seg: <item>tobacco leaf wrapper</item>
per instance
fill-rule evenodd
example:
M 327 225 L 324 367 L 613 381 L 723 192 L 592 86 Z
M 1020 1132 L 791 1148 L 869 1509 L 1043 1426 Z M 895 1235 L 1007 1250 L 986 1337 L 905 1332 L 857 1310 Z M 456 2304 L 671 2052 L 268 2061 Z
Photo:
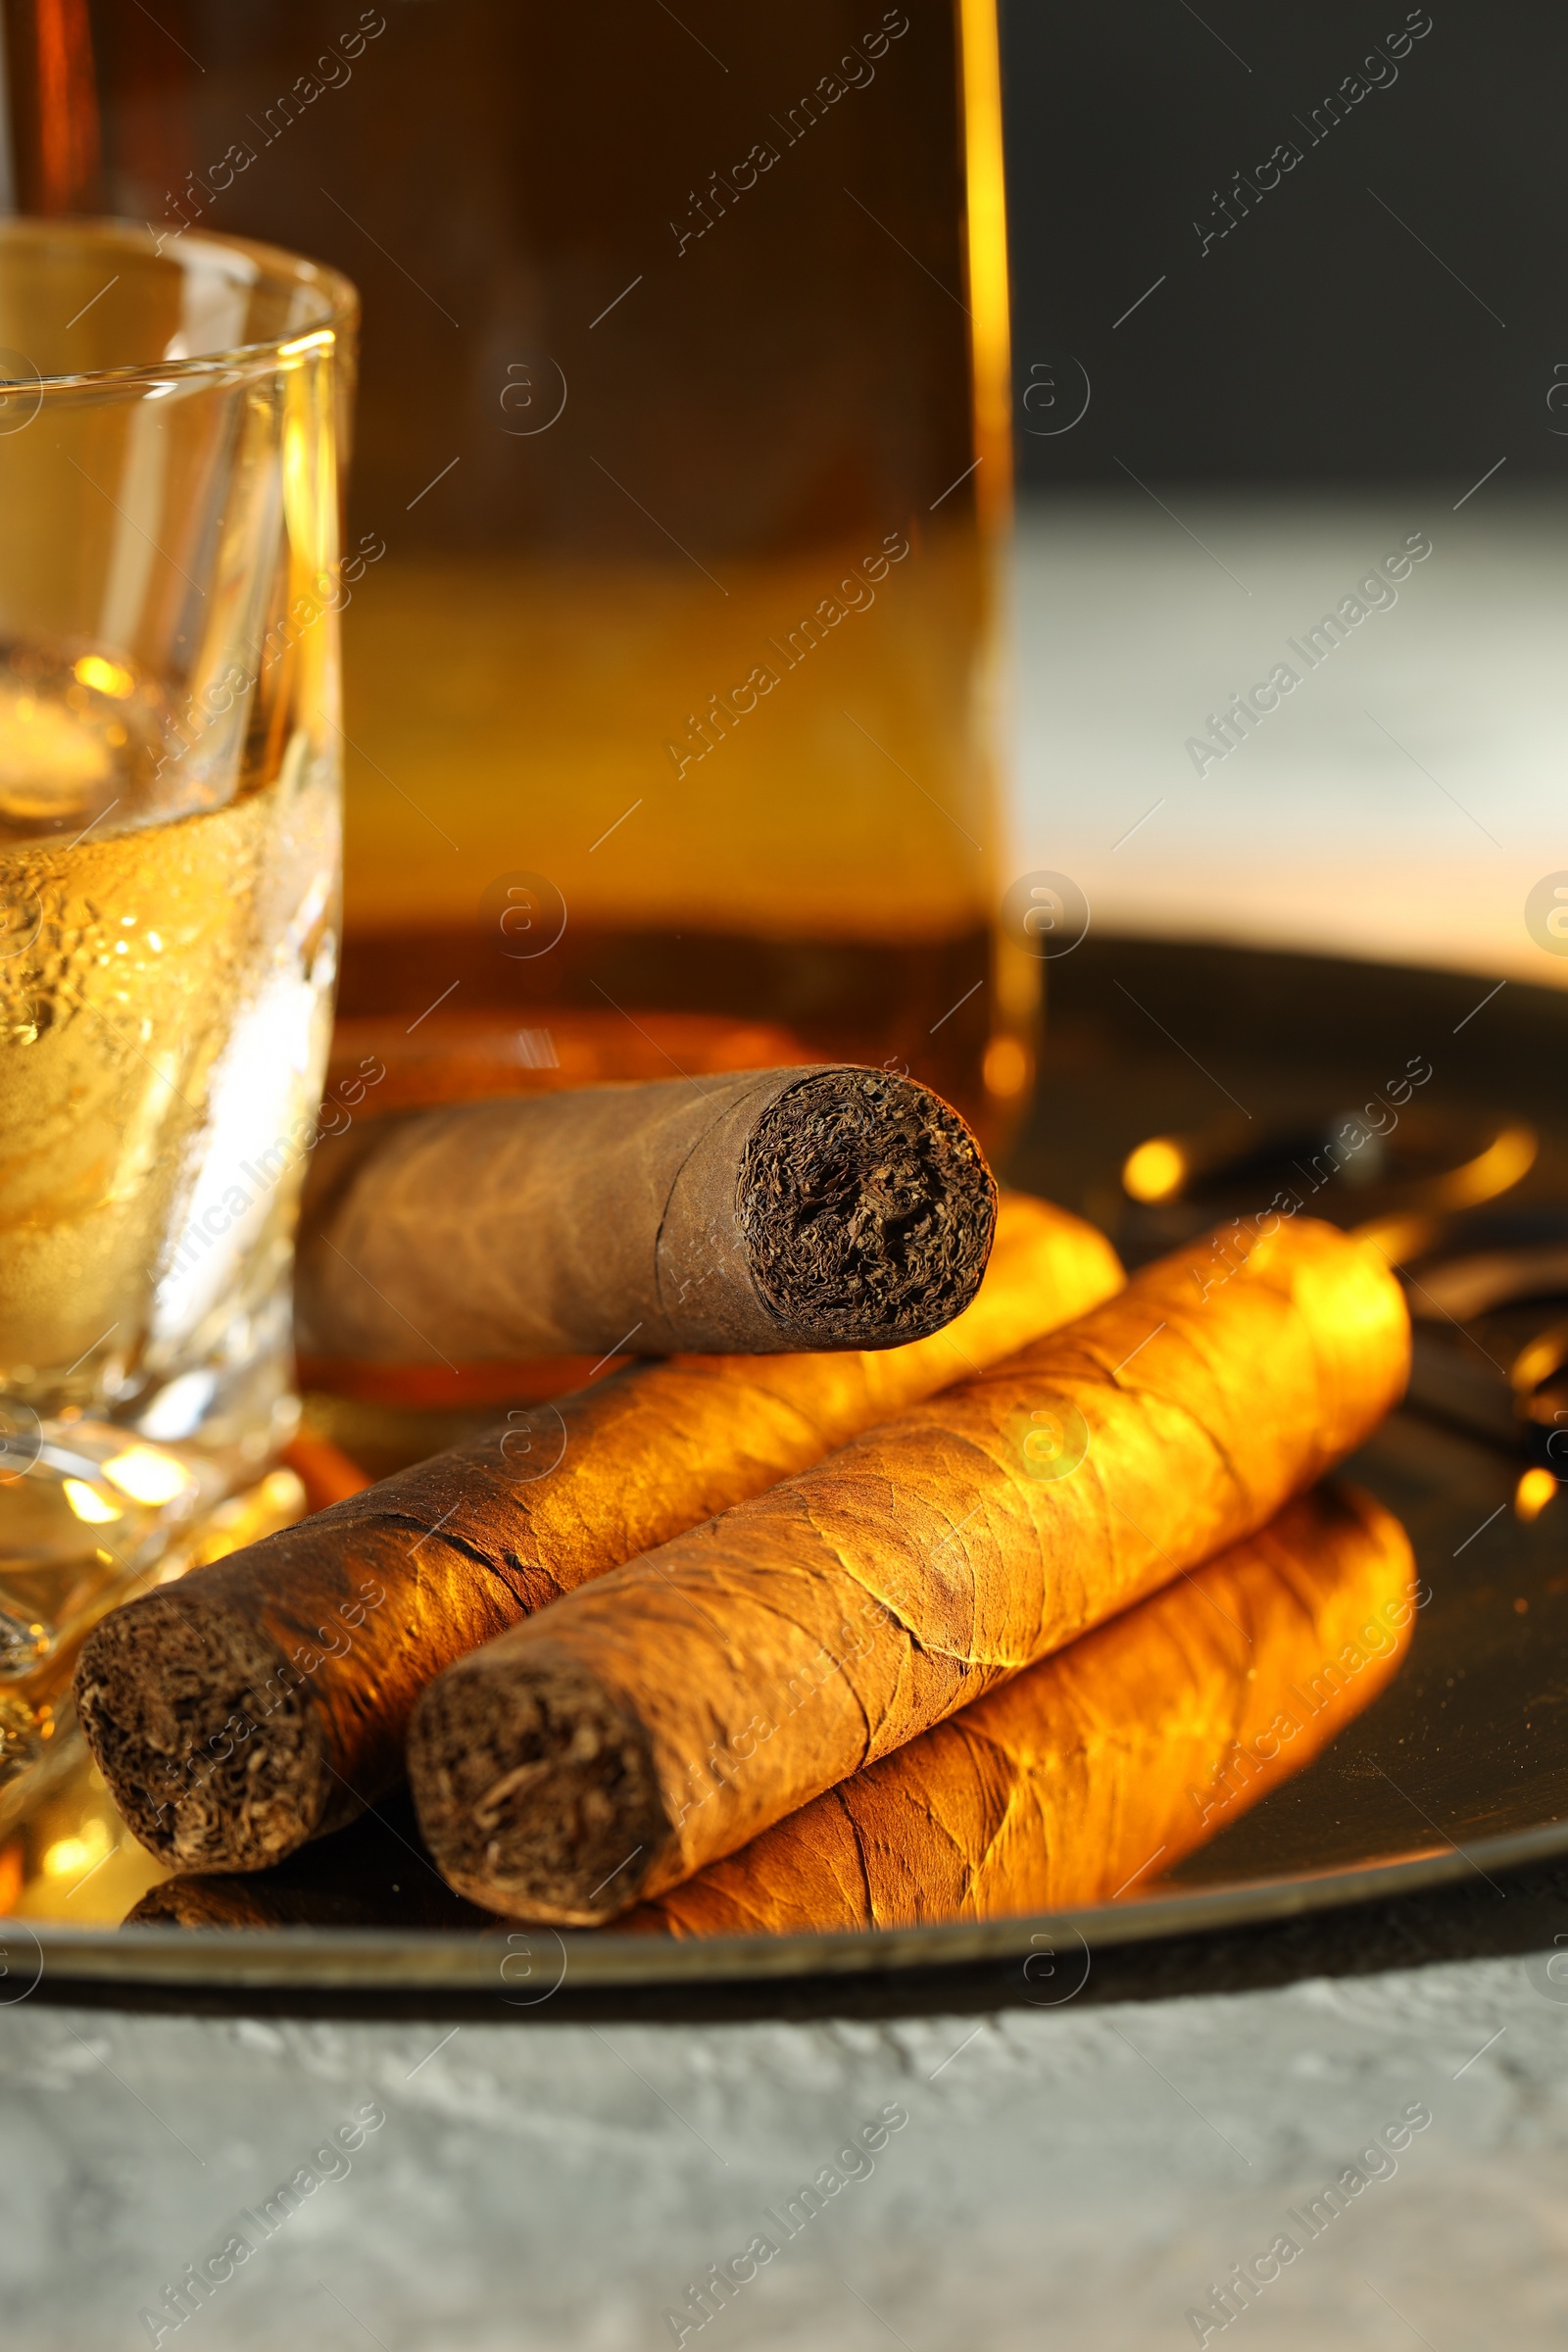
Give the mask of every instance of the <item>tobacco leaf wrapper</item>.
M 85 1647 L 76 1682 L 82 1726 L 122 1814 L 142 1842 L 167 1861 L 194 1871 L 257 1870 L 348 1820 L 401 1777 L 408 1717 L 422 1687 L 457 1658 L 577 1586 L 817 1459 L 853 1435 L 1107 1297 L 1123 1279 L 1111 1247 L 1084 1222 L 1026 1196 L 1004 1196 L 991 1263 L 974 1303 L 947 1329 L 896 1350 L 753 1357 L 691 1357 L 628 1369 L 557 1403 L 515 1412 L 479 1441 L 433 1457 L 112 1615 Z
M 1288 1505 L 1268 1527 L 804 1807 L 731 1856 L 623 1916 L 620 1930 L 685 1938 L 858 1932 L 1071 1910 L 1144 1891 L 1312 1760 L 1385 1690 L 1407 1655 L 1416 1609 L 1409 1541 L 1392 1515 L 1358 1490 L 1322 1486 Z M 481 1930 L 495 1923 L 424 1871 L 409 1873 L 406 1849 L 385 1837 L 372 1858 L 322 1840 L 266 1874 L 171 1878 L 140 1898 L 126 1924 L 233 1927 L 405 1925 Z
M 734 1854 L 625 1916 L 621 1928 L 681 1937 L 861 1931 L 1068 1910 L 1142 1891 L 1315 1758 L 1390 1683 L 1408 1649 L 1415 1613 L 1413 1557 L 1402 1526 L 1375 1500 L 1354 1489 L 1322 1487 L 1287 1505 L 1268 1527 L 816 1799 Z
M 368 1121 L 318 1152 L 302 1213 L 297 1297 L 300 1347 L 310 1354 L 410 1362 L 582 1354 L 764 1351 L 890 1347 L 929 1335 L 970 1302 L 985 1267 L 994 1225 L 995 1188 L 974 1138 L 960 1117 L 925 1087 L 870 1069 L 827 1066 L 582 1090 L 441 1108 Z
M 422 1831 L 450 1885 L 485 1909 L 589 1926 L 679 1882 L 1178 1574 L 1251 1533 L 1366 1436 L 1401 1394 L 1408 1370 L 1408 1316 L 1383 1256 L 1326 1225 L 1281 1222 L 1216 1286 L 1207 1242 L 1156 1263 L 1073 1326 L 858 1440 L 824 1462 L 609 1576 L 453 1667 L 427 1691 L 411 1724 L 410 1774 Z

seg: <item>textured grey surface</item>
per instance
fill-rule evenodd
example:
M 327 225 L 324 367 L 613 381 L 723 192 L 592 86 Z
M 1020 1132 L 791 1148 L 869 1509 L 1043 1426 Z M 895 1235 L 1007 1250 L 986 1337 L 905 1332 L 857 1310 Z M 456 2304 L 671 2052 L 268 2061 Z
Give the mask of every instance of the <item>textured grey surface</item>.
M 1434 2119 L 1226 2331 L 1257 2348 L 1557 2346 L 1567 2331 L 1568 1983 L 1552 1987 L 1540 1952 L 1233 1992 L 891 2019 L 703 2024 L 270 2021 L 130 2014 L 22 2002 L 0 2011 L 0 2298 L 9 2352 L 94 2352 L 152 2340 L 138 2315 L 369 2101 L 387 2120 L 165 2344 L 413 2352 L 617 2352 L 675 2340 L 662 2314 L 708 2267 L 770 2233 L 781 2249 L 700 2334 L 703 2344 L 1009 2352 L 1046 2345 L 1122 2352 L 1196 2341 L 1186 2310 L 1291 2225 L 1284 2210 L 1320 2190 L 1408 2106 L 1423 2102 Z M 908 2111 L 864 2178 L 850 2178 L 792 2240 L 767 2218 L 891 2104 Z

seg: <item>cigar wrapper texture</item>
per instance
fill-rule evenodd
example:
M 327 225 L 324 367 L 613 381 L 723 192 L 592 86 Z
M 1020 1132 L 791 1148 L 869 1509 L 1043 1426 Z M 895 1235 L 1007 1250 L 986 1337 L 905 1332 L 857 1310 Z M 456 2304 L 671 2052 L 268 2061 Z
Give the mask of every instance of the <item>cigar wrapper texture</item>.
M 1408 1314 L 1382 1254 L 1319 1222 L 1279 1223 L 1218 1285 L 1206 1241 L 1152 1266 L 1077 1323 L 851 1444 L 813 1468 L 614 1572 L 449 1669 L 425 1693 L 410 1725 L 410 1777 L 424 1837 L 450 1885 L 481 1907 L 562 1924 L 594 1925 L 666 1889 L 1167 1581 L 1251 1533 L 1362 1440 L 1402 1394 L 1409 1363 Z
M 1155 1881 L 1312 1760 L 1394 1679 L 1408 1647 L 1415 1614 L 1414 1564 L 1405 1531 L 1386 1509 L 1357 1490 L 1323 1486 L 1292 1502 L 1264 1529 L 816 1799 L 733 1854 L 621 1919 L 622 1930 L 690 1937 L 876 1930 L 1086 1908 Z
M 633 1907 L 617 1928 L 679 1938 L 871 1931 L 1073 1910 L 1143 1891 L 1310 1762 L 1375 1699 L 1404 1663 L 1415 1618 L 1414 1565 L 1405 1532 L 1387 1510 L 1356 1489 L 1324 1485 L 1287 1505 L 1266 1528 L 854 1777 L 660 1898 Z M 126 1923 L 212 1927 L 392 1925 L 485 1928 L 495 1922 L 452 1893 L 432 1874 L 392 1866 L 403 1885 L 396 1907 L 379 1882 L 363 1891 L 319 1867 L 332 1848 L 318 1845 L 268 1874 L 172 1878 L 142 1896 Z
M 117 1613 L 85 1647 L 77 1676 L 78 1706 L 89 1742 L 129 1827 L 161 1859 L 196 1871 L 258 1870 L 348 1820 L 401 1777 L 407 1720 L 421 1688 L 452 1661 L 580 1584 L 819 1458 L 853 1435 L 1112 1294 L 1123 1278 L 1111 1247 L 1086 1223 L 1026 1196 L 1003 1198 L 991 1264 L 973 1304 L 947 1329 L 895 1350 L 753 1357 L 691 1357 L 628 1369 L 571 1396 L 498 1424 L 483 1440 L 436 1456 Z
M 961 1117 L 921 1085 L 866 1068 L 808 1066 L 690 1080 L 593 1088 L 433 1109 L 368 1122 L 318 1152 L 302 1212 L 296 1292 L 300 1348 L 311 1355 L 409 1362 L 581 1354 L 766 1351 L 891 1347 L 929 1335 L 970 1302 L 983 1272 L 994 1224 L 995 1185 Z

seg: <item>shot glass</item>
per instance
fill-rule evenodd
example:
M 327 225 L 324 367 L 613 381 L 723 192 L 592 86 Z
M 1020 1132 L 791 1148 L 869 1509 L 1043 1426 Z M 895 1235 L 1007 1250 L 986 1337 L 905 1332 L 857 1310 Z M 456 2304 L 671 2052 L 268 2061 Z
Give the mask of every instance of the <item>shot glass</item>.
M 53 1726 L 49 1705 L 84 1627 L 187 1541 L 204 1513 L 264 1474 L 297 1419 L 290 1347 L 291 1232 L 320 1094 L 337 956 L 340 854 L 339 468 L 359 306 L 339 274 L 268 246 L 206 235 L 172 241 L 116 221 L 0 220 L 0 1788 Z

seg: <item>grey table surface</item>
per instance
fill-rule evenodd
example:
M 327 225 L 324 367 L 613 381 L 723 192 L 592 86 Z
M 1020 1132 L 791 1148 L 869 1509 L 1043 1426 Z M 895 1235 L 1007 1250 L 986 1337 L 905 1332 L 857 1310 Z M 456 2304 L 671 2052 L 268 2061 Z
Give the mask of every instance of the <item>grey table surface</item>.
M 1026 1984 L 1014 1971 L 865 1985 L 668 2009 L 557 1998 L 527 2013 L 474 2002 L 401 2017 L 220 2013 L 74 2004 L 69 1988 L 0 1978 L 0 2310 L 7 2352 L 87 2352 L 171 2340 L 240 2352 L 381 2345 L 385 2352 L 624 2352 L 674 2343 L 1109 2352 L 1242 2335 L 1260 2352 L 1323 2346 L 1557 2347 L 1568 2329 L 1568 1872 L 1547 1871 L 1281 1929 L 1103 1957 Z M 1560 861 L 1557 514 L 1511 504 L 1430 523 L 1437 556 L 1247 755 L 1199 780 L 1183 747 L 1197 720 L 1401 532 L 1439 509 L 1401 497 L 1377 510 L 1182 509 L 1201 551 L 1153 506 L 1037 516 L 1018 572 L 1022 661 L 1019 858 L 1078 869 L 1120 923 L 1526 971 L 1517 908 L 1530 880 Z M 238 2231 L 254 2250 L 177 2324 L 167 2293 Z M 1209 2294 L 1284 2235 L 1298 2247 L 1222 2328 Z M 776 2247 L 701 2326 L 688 2291 L 761 2236 Z M 1410 2107 L 1432 2118 L 1396 2155 L 1371 2150 Z M 890 2108 L 907 2117 L 873 2155 L 844 2151 Z M 327 2142 L 366 2109 L 385 2119 L 349 2154 Z M 1343 2179 L 1343 2211 L 1291 2219 Z M 1162 794 L 1166 806 L 1122 849 L 1111 845 Z
M 159 2341 L 241 2348 L 628 2352 L 677 2341 L 942 2352 L 1052 2345 L 1132 2352 L 1242 2333 L 1263 2352 L 1327 2345 L 1546 2348 L 1568 2329 L 1568 1867 L 1311 1921 L 1140 1952 L 1063 1953 L 1054 1977 L 1010 1972 L 797 1993 L 769 2016 L 739 1996 L 684 2016 L 557 1998 L 526 2013 L 479 2003 L 400 2018 L 128 2012 L 36 1994 L 0 2008 L 0 2307 L 13 2352 L 83 2352 Z M 174 2328 L 166 2292 L 239 2231 L 249 2256 Z M 1209 2294 L 1285 2237 L 1297 2248 L 1226 2325 L 1217 2325 Z M 699 2328 L 688 2290 L 751 2247 L 750 2277 Z

